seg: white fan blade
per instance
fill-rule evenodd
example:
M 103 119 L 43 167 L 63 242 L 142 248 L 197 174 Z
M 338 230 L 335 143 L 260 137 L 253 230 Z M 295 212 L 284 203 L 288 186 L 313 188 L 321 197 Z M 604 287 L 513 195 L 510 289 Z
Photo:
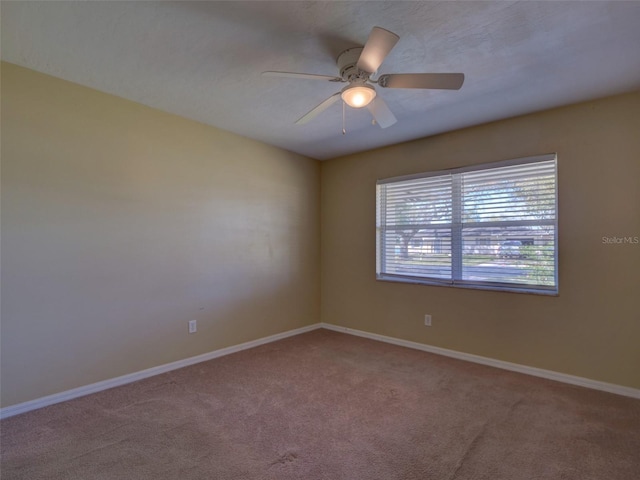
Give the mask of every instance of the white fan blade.
M 380 27 L 373 27 L 357 63 L 358 68 L 370 74 L 376 72 L 386 57 L 399 40 L 399 36 L 391 32 Z
M 339 99 L 341 95 L 341 92 L 337 92 L 330 97 L 325 100 L 302 117 L 294 123 L 300 125 L 307 123 L 329 107 Z
M 381 97 L 377 96 L 367 107 L 373 116 L 376 122 L 382 128 L 386 128 L 392 125 L 398 121 L 387 105 Z
M 460 73 L 417 73 L 413 74 L 391 74 L 381 75 L 377 81 L 378 85 L 385 88 L 407 88 L 430 89 L 441 89 L 456 90 L 460 89 L 464 81 L 464 74 Z
M 316 80 L 320 80 L 336 82 L 343 82 L 343 79 L 339 77 L 322 75 L 311 74 L 303 73 L 287 72 L 273 71 L 265 71 L 260 75 L 268 77 L 275 77 L 294 78 Z

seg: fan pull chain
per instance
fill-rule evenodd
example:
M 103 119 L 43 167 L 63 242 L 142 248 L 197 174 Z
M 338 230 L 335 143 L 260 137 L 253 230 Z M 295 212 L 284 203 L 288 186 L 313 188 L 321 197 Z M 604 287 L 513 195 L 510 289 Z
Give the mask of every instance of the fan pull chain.
M 343 100 L 342 105 L 342 118 L 343 122 L 342 134 L 344 135 L 346 134 L 346 130 L 345 111 L 345 103 Z

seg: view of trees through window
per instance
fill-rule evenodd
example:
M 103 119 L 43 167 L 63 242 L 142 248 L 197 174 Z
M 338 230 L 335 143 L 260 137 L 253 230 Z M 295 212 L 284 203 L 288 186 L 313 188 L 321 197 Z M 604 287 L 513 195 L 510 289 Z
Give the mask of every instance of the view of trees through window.
M 557 286 L 556 263 L 556 161 L 554 155 L 513 164 L 469 170 L 456 170 L 415 178 L 381 181 L 378 185 L 378 277 L 385 279 L 400 278 L 463 284 L 522 286 L 528 289 L 555 290 Z

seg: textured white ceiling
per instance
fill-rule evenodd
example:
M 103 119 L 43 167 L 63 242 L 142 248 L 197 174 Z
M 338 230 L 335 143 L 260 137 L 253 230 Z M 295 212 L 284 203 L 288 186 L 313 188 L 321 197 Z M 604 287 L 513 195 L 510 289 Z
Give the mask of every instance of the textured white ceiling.
M 640 88 L 640 1 L 616 2 L 501 1 L 445 2 L 414 1 L 322 2 L 295 1 L 229 2 L 132 2 L 115 1 L 61 2 L 1 2 L 1 51 L 4 60 L 319 159 L 325 159 L 499 119 Z M 262 70 L 280 70 L 338 75 L 335 59 L 343 49 L 363 44 L 375 24 L 397 33 L 401 39 L 380 69 L 379 73 L 464 72 L 467 80 L 460 91 L 438 91 L 378 89 L 399 121 L 385 130 L 373 125 L 368 110 L 346 110 L 347 134 L 342 136 L 342 109 L 338 102 L 307 125 L 294 125 L 294 121 L 343 86 L 336 83 L 260 77 Z

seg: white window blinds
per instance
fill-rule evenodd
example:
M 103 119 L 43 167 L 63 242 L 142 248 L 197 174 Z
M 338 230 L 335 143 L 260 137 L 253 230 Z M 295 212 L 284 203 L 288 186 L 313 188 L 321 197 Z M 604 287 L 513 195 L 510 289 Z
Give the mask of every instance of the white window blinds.
M 546 155 L 501 163 L 414 176 L 379 180 L 377 187 L 377 274 L 379 279 L 485 288 L 551 293 L 557 293 L 557 206 L 556 155 Z

